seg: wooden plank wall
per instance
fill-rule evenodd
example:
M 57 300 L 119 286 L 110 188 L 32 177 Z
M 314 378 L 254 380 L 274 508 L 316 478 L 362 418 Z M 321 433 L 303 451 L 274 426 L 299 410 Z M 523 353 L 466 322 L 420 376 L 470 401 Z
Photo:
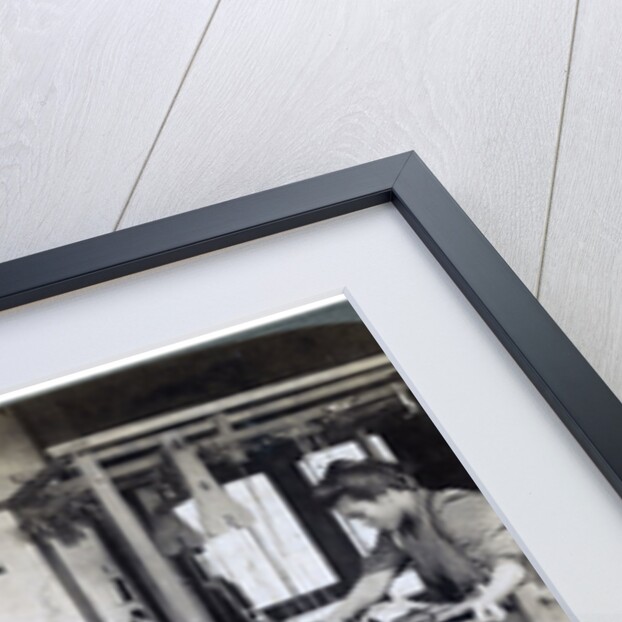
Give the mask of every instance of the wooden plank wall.
M 568 91 L 542 275 L 540 298 L 544 305 L 615 392 L 622 399 L 622 128 L 620 121 L 620 109 L 622 105 L 622 49 L 618 43 L 622 34 L 622 4 L 613 0 L 594 2 L 582 0 L 579 9 Z
M 388 0 L 207 0 L 50 3 L 9 0 L 0 10 L 0 261 L 410 149 L 417 151 L 618 394 L 622 396 L 622 212 L 618 207 L 620 134 L 617 112 L 622 99 L 619 39 L 622 22 L 622 5 L 612 0 L 588 3 L 584 0 L 476 0 Z

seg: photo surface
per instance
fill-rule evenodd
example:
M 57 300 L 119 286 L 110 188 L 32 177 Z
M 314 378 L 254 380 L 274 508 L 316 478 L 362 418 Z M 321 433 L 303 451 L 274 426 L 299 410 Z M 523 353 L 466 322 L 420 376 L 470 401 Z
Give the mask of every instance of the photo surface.
M 345 297 L 267 318 L 129 363 L 121 363 L 14 401 L 0 400 L 0 622 L 347 622 L 432 622 L 457 621 L 558 622 L 568 619 L 549 590 Z

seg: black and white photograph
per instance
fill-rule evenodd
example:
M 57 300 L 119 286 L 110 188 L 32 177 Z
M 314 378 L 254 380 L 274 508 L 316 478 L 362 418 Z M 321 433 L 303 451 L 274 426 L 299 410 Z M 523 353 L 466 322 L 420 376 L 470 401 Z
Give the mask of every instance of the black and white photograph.
M 0 618 L 2 622 L 557 622 L 568 620 L 553 594 L 474 481 L 348 301 L 344 297 L 264 318 L 127 362 L 121 361 L 32 391 L 15 400 L 0 398 Z

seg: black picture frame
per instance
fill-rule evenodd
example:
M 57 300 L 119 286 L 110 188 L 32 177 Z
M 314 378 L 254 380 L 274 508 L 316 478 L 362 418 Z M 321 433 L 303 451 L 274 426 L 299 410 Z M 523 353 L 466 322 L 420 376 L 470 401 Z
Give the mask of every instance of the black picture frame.
M 412 151 L 89 239 L 0 264 L 0 311 L 201 254 L 381 204 L 391 202 L 416 233 L 618 493 L 622 497 L 622 404 L 424 163 Z

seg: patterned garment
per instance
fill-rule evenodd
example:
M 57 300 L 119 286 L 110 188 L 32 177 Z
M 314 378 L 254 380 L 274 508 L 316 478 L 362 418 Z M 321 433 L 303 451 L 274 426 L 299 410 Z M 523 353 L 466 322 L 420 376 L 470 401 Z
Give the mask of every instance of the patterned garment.
M 527 574 L 517 593 L 526 585 L 540 585 L 539 593 L 547 596 L 541 597 L 543 610 L 553 608 L 558 612 L 562 612 L 547 591 L 533 568 L 483 496 L 475 491 L 449 489 L 441 491 L 416 490 L 418 502 L 412 516 L 404 521 L 397 530 L 380 534 L 375 549 L 364 562 L 363 572 L 368 575 L 380 570 L 392 569 L 398 572 L 408 564 L 412 564 L 427 588 L 426 598 L 439 602 L 458 602 L 469 596 L 479 584 L 486 584 L 490 579 L 494 567 L 504 559 L 515 560 L 525 568 Z M 562 613 L 562 617 L 548 617 L 543 619 L 565 619 Z

